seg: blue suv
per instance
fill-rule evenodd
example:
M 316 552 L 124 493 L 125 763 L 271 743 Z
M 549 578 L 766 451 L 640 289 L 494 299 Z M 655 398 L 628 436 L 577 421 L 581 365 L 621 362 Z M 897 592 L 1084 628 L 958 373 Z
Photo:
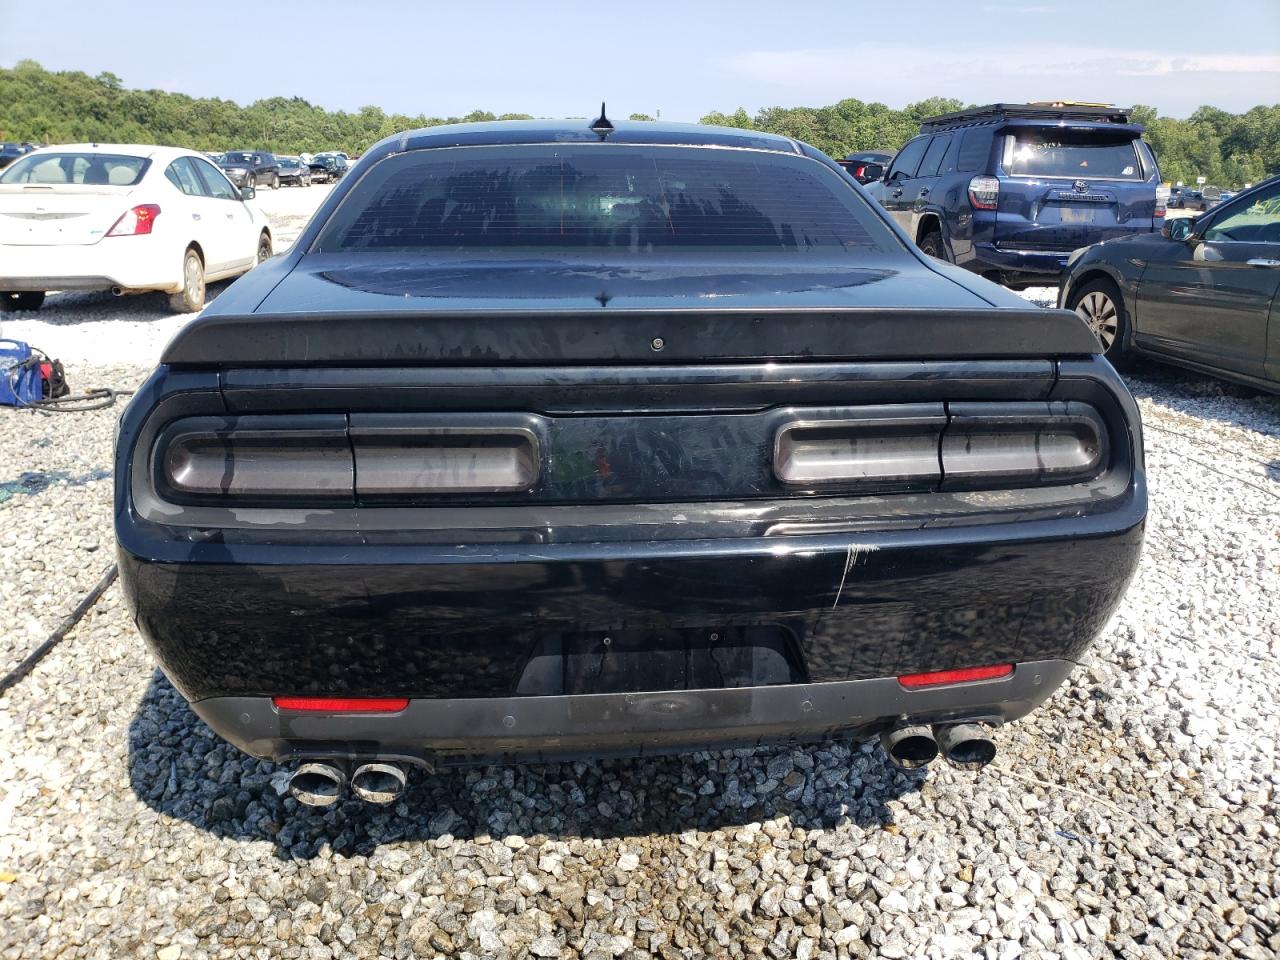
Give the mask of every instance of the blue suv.
M 1163 221 L 1167 197 L 1152 150 L 1142 138 L 1143 126 L 1129 122 L 1129 111 L 1096 105 L 1052 104 L 995 104 L 930 118 L 921 123 L 921 134 L 902 146 L 875 192 L 885 208 L 927 254 L 954 263 L 1013 288 L 1057 284 L 1071 251 L 1114 237 L 1157 231 Z

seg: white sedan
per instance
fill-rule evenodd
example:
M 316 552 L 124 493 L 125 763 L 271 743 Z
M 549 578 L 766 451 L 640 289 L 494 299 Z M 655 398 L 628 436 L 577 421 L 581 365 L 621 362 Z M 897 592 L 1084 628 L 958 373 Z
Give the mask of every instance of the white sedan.
M 272 238 L 265 216 L 250 203 L 252 188 L 238 189 L 203 154 L 171 147 L 101 144 L 44 147 L 20 157 L 0 173 L 0 310 L 36 310 L 43 302 L 46 292 L 56 290 L 109 290 L 117 294 L 147 291 L 169 292 L 175 310 L 192 313 L 204 307 L 206 282 L 241 274 L 272 255 Z

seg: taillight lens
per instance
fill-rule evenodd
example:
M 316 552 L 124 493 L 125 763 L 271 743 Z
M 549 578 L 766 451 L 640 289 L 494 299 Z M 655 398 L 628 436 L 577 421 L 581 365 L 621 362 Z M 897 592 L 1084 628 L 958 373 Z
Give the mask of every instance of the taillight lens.
M 1167 207 L 1170 194 L 1170 189 L 1163 186 L 1157 186 L 1155 194 L 1155 207 L 1153 215 L 1158 218 L 1166 216 Z
M 155 204 L 141 204 L 134 207 L 124 213 L 110 229 L 106 235 L 110 237 L 148 235 L 152 232 L 155 220 L 161 213 L 160 207 Z
M 1011 663 L 987 666 L 926 672 L 899 676 L 898 681 L 902 686 L 912 689 L 1003 678 L 1012 674 L 1015 668 Z
M 297 696 L 280 696 L 272 698 L 276 709 L 297 712 L 320 713 L 394 713 L 404 710 L 409 704 L 409 698 L 393 697 L 357 697 Z
M 971 179 L 968 189 L 970 203 L 974 209 L 989 210 L 997 210 L 999 194 L 999 181 L 996 177 L 984 176 L 979 176 Z
M 1107 468 L 1108 433 L 1101 416 L 1093 406 L 1073 401 L 1031 402 L 974 402 L 869 406 L 858 409 L 859 416 L 835 419 L 801 418 L 780 425 L 774 437 L 774 477 L 787 486 L 814 489 L 844 486 L 869 491 L 883 486 L 950 490 L 1069 484 L 1093 479 Z

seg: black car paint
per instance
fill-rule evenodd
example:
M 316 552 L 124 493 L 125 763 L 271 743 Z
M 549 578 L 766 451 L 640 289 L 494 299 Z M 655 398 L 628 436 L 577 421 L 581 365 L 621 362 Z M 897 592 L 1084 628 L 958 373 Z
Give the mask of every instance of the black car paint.
M 1146 356 L 1266 390 L 1280 393 L 1280 236 L 1274 241 L 1224 245 L 1204 241 L 1205 232 L 1217 221 L 1251 205 L 1261 195 L 1276 191 L 1280 178 L 1271 178 L 1196 219 L 1188 240 L 1173 239 L 1161 233 L 1117 239 L 1090 247 L 1072 262 L 1059 291 L 1059 304 L 1066 307 L 1086 284 L 1101 277 L 1110 281 L 1121 297 L 1130 324 L 1120 351 Z M 1219 259 L 1206 259 L 1205 251 L 1217 247 Z M 1277 266 L 1252 265 L 1248 261 L 1276 261 Z
M 325 182 L 335 182 L 343 178 L 350 168 L 350 163 L 342 157 L 335 154 L 319 154 L 312 158 L 308 165 L 312 178 Z
M 925 260 L 896 228 L 902 255 L 883 267 L 828 271 L 771 265 L 735 272 L 722 264 L 470 265 L 341 259 L 309 252 L 323 223 L 357 184 L 358 175 L 333 190 L 291 250 L 233 285 L 173 343 L 122 419 L 117 450 L 116 520 L 122 579 L 141 628 L 170 678 L 222 735 L 259 756 L 390 755 L 423 762 L 454 756 L 519 757 L 733 743 L 879 730 L 903 715 L 1012 721 L 1049 694 L 1112 612 L 1137 564 L 1146 506 L 1138 410 L 1084 327 L 1067 314 L 1027 310 L 1019 299 L 956 268 Z M 595 444 L 559 479 L 580 503 L 356 504 L 349 508 L 174 509 L 151 494 L 149 444 L 164 425 L 183 416 L 365 414 L 520 411 L 583 431 L 601 417 L 644 417 L 647 426 Z M 1013 490 L 887 490 L 848 496 L 765 488 L 758 461 L 733 447 L 725 418 L 869 403 L 954 403 L 964 401 L 1086 401 L 1102 414 L 1113 442 L 1105 472 L 1086 484 Z M 779 695 L 737 690 L 654 690 L 665 649 L 685 657 L 758 630 L 790 652 Z M 425 130 L 382 142 L 360 160 L 363 172 L 394 151 L 479 143 L 596 142 L 588 130 L 521 122 Z M 548 687 L 535 699 L 513 695 L 545 651 L 624 664 L 612 687 L 564 700 Z M 402 716 L 361 720 L 284 717 L 265 697 L 294 693 L 410 695 L 418 705 Z M 618 140 L 802 152 L 859 187 L 813 147 L 738 131 L 646 124 L 618 130 Z M 1014 677 L 905 698 L 898 674 L 996 662 L 1018 662 Z M 651 636 L 653 656 L 608 659 L 609 638 Z M 694 500 L 677 495 L 682 477 L 705 492 Z

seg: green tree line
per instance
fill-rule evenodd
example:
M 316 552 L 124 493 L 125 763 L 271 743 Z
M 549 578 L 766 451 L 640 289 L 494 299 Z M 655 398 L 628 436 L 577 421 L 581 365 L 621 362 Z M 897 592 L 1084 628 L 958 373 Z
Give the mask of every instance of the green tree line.
M 1280 104 L 1257 106 L 1240 115 L 1205 105 L 1185 119 L 1160 116 L 1155 107 L 1140 105 L 1133 107 L 1132 121 L 1146 125 L 1145 135 L 1157 156 L 1163 178 L 1172 182 L 1194 183 L 1198 175 L 1221 187 L 1238 187 L 1280 172 Z M 965 108 L 960 100 L 933 98 L 896 110 L 881 104 L 848 99 L 826 107 L 769 107 L 751 115 L 741 108 L 731 115 L 714 112 L 703 117 L 701 122 L 777 133 L 807 141 L 832 156 L 841 157 L 855 151 L 883 149 L 892 152 L 919 131 L 920 119 Z
M 218 98 L 197 98 L 167 91 L 126 89 L 120 78 L 108 72 L 93 76 L 77 71 L 48 71 L 26 59 L 11 69 L 0 69 L 0 139 L 54 143 L 83 141 L 160 143 L 206 150 L 249 148 L 291 153 L 338 149 L 356 155 L 381 138 L 406 129 L 462 121 L 530 118 L 530 114 L 495 114 L 481 109 L 461 117 L 391 114 L 374 105 L 351 112 L 326 110 L 299 97 L 271 97 L 244 106 Z M 1185 119 L 1160 116 L 1154 106 L 1135 106 L 1134 119 L 1144 124 L 1166 180 L 1194 182 L 1197 175 L 1223 187 L 1238 186 L 1280 171 L 1280 105 L 1259 105 L 1240 115 L 1205 105 Z M 826 107 L 768 107 L 751 114 L 740 108 L 732 114 L 709 112 L 701 122 L 778 133 L 804 140 L 837 157 L 859 150 L 894 150 L 917 132 L 922 118 L 964 107 L 962 101 L 934 97 L 899 109 L 850 98 Z M 649 119 L 645 114 L 632 114 L 632 119 Z

